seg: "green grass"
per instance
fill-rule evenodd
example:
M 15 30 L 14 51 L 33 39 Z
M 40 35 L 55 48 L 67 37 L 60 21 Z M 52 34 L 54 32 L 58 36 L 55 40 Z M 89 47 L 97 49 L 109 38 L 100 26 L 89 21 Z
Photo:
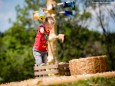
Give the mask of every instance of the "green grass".
M 84 80 L 80 80 L 73 83 L 69 83 L 58 85 L 54 85 L 57 86 L 115 86 L 115 78 L 105 78 L 100 77 L 96 78 L 93 78 Z

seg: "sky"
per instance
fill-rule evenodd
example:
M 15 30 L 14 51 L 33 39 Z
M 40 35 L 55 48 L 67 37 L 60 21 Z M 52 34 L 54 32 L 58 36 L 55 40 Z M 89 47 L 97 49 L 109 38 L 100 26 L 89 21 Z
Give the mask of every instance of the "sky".
M 0 0 L 0 32 L 3 32 L 9 28 L 12 24 L 10 24 L 8 20 L 9 20 L 9 18 L 13 21 L 15 21 L 16 17 L 16 13 L 15 8 L 18 4 L 22 6 L 24 4 L 24 0 Z
M 103 16 L 104 20 L 102 20 L 103 22 L 103 24 L 107 32 L 115 32 L 115 27 L 114 29 L 115 25 L 115 20 L 114 22 L 115 18 L 111 17 L 108 11 L 107 10 L 107 9 L 111 10 L 112 9 L 113 10 L 115 6 L 115 3 L 111 3 L 113 4 L 102 5 L 100 9 L 101 9 Z M 97 26 L 99 26 L 99 20 L 97 20 L 97 13 L 99 16 L 99 7 L 97 6 L 98 7 L 94 10 L 90 8 L 88 9 L 90 13 L 91 11 L 92 15 L 92 18 L 93 16 L 91 23 L 90 24 L 90 28 L 89 26 L 90 29 L 100 31 L 98 32 L 103 32 L 102 28 Z M 114 12 L 115 14 L 115 9 Z M 95 29 L 94 28 L 95 26 Z

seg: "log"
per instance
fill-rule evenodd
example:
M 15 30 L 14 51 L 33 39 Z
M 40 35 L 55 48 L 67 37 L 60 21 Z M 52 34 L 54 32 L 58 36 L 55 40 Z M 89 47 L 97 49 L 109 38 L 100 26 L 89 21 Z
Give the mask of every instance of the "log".
M 100 77 L 109 78 L 115 78 L 115 71 L 111 72 L 107 72 L 92 74 L 86 74 L 80 75 L 66 76 L 57 76 L 59 77 L 56 76 L 52 77 L 48 77 L 38 78 L 26 80 L 18 82 L 14 82 L 3 84 L 0 85 L 1 86 L 50 86 L 60 84 L 65 84 L 79 81 L 80 80 L 84 80 L 92 78 Z

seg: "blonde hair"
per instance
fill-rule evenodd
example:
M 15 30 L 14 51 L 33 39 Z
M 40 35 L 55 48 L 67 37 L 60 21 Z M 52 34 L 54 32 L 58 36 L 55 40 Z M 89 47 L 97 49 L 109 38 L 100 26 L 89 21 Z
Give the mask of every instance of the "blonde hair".
M 46 17 L 45 19 L 45 23 L 46 22 L 53 25 L 55 24 L 55 21 L 53 17 Z

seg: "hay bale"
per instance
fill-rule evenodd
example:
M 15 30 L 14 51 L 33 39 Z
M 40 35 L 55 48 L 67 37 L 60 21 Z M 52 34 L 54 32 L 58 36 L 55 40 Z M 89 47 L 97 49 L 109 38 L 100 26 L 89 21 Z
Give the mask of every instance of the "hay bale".
M 103 72 L 106 72 L 108 68 L 107 63 L 107 56 L 95 56 L 91 57 L 77 59 L 74 59 L 69 61 L 69 66 L 71 75 L 86 74 L 91 74 Z

